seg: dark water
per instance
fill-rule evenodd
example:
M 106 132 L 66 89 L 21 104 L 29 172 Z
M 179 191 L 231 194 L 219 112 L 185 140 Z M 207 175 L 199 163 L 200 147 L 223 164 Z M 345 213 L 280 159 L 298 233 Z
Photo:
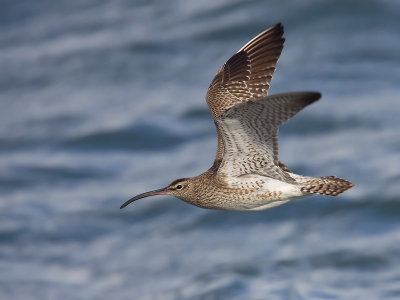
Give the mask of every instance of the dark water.
M 2 0 L 0 15 L 0 299 L 400 299 L 400 6 L 397 0 L 375 1 L 234 1 L 222 0 L 190 1 L 20 1 Z M 216 146 L 215 131 L 204 100 L 206 89 L 216 71 L 232 53 L 259 32 L 280 21 L 285 25 L 287 41 L 271 89 L 272 93 L 300 90 L 318 90 L 324 97 L 282 127 L 280 138 L 280 157 L 293 171 L 312 176 L 335 175 L 349 179 L 356 184 L 355 188 L 337 198 L 315 196 L 258 213 L 238 213 L 202 210 L 171 198 L 148 198 L 120 212 L 119 206 L 132 195 L 166 185 L 175 178 L 196 175 L 211 166 Z

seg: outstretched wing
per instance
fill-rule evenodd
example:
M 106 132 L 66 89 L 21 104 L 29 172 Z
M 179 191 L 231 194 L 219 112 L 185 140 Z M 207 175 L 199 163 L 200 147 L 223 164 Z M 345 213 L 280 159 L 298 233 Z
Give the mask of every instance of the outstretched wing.
M 280 23 L 263 32 L 251 40 L 226 62 L 218 71 L 211 83 L 206 96 L 206 100 L 214 120 L 227 110 L 237 104 L 266 96 L 269 88 L 276 65 L 282 50 L 284 41 L 283 34 L 283 27 Z M 222 160 L 223 150 L 223 146 L 220 135 L 218 133 L 218 149 L 216 157 L 216 161 Z
M 277 155 L 274 148 L 277 143 L 278 127 L 306 106 L 316 101 L 321 97 L 321 93 L 311 92 L 295 92 L 268 96 L 254 101 L 250 101 L 238 104 L 228 110 L 218 117 L 215 121 L 218 131 L 222 139 L 224 150 L 222 161 L 218 169 L 218 174 L 231 177 L 236 177 L 248 174 L 257 174 L 288 182 L 294 180 L 278 166 Z

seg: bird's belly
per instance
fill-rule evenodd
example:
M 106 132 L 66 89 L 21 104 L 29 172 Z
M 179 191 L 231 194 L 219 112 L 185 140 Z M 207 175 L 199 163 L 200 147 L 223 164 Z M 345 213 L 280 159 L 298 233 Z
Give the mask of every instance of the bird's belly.
M 300 189 L 297 185 L 284 182 L 270 178 L 256 175 L 252 176 L 242 176 L 229 181 L 229 185 L 230 189 L 229 196 L 226 200 L 220 203 L 222 207 L 218 207 L 221 209 L 225 209 L 245 211 L 254 210 L 263 210 L 283 204 L 295 198 L 300 198 L 308 195 L 300 190 Z

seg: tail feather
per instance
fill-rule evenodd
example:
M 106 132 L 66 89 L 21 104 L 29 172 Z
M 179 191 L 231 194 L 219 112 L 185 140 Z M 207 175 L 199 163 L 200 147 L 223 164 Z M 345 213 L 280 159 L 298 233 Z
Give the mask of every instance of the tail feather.
M 305 192 L 320 194 L 332 196 L 336 196 L 353 187 L 355 185 L 350 182 L 343 179 L 332 176 L 328 176 L 324 177 L 316 178 L 311 178 L 303 183 L 305 185 L 300 189 Z

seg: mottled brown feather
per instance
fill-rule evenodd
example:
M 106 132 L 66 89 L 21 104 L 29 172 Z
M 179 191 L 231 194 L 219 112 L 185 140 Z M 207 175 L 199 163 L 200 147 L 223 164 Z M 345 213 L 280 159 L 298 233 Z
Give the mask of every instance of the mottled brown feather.
M 344 179 L 338 178 L 334 176 L 328 176 L 324 177 L 316 178 L 311 178 L 309 181 L 305 182 L 305 186 L 300 189 L 306 192 L 319 194 L 332 196 L 336 196 L 353 187 L 354 184 Z
M 266 96 L 275 70 L 276 64 L 282 51 L 284 42 L 283 33 L 283 27 L 280 23 L 261 33 L 246 44 L 221 67 L 212 81 L 206 95 L 206 100 L 214 120 L 228 109 L 239 103 Z M 218 146 L 217 153 L 213 167 L 216 168 L 223 156 L 224 150 L 220 134 L 218 132 Z

